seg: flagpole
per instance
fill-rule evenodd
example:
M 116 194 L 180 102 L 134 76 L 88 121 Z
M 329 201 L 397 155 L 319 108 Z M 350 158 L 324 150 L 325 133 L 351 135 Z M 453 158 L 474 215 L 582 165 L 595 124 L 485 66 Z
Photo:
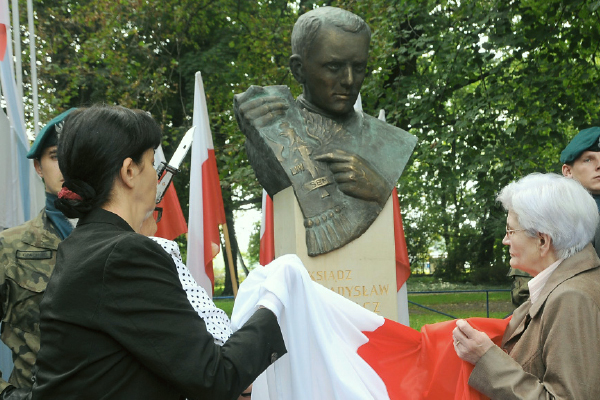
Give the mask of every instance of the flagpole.
M 13 31 L 13 40 L 15 51 L 14 55 L 16 60 L 16 71 L 17 87 L 18 93 L 21 99 L 23 98 L 23 91 L 22 68 L 22 58 L 21 43 L 20 30 L 19 13 L 18 0 L 12 0 L 12 9 Z
M 27 0 L 27 7 L 28 15 L 30 50 L 31 78 L 34 124 L 34 131 L 37 136 L 39 129 L 38 95 L 37 71 L 36 58 L 35 38 L 34 29 L 34 21 L 32 0 Z
M 233 263 L 233 259 L 231 251 L 231 247 L 230 238 L 228 231 L 227 223 L 221 225 L 223 229 L 223 232 L 225 240 L 225 245 L 228 262 L 233 292 L 234 298 L 237 296 L 237 292 L 238 290 L 236 278 L 235 271 Z

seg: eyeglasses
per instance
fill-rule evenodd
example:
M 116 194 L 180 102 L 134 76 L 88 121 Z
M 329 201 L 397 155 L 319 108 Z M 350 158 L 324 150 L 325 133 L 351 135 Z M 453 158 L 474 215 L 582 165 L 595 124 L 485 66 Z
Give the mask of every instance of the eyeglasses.
M 514 233 L 522 231 L 526 231 L 526 229 L 508 229 L 507 227 L 506 231 L 506 235 L 509 237 L 512 237 Z
M 153 214 L 153 216 L 157 223 L 161 220 L 162 215 L 163 211 L 163 208 L 161 207 L 155 207 Z

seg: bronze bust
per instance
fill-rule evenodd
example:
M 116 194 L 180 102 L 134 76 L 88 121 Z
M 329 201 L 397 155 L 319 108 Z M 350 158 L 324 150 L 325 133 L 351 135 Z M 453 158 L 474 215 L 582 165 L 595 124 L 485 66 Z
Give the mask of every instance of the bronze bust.
M 353 109 L 365 76 L 371 32 L 366 23 L 358 16 L 342 9 L 331 7 L 321 7 L 302 15 L 295 24 L 292 34 L 292 55 L 290 59 L 290 68 L 295 78 L 303 86 L 303 92 L 295 101 L 286 86 L 250 87 L 245 93 L 234 96 L 234 110 L 239 126 L 246 136 L 246 147 L 249 159 L 260 183 L 271 196 L 288 187 L 293 187 L 305 220 L 307 249 L 310 256 L 323 254 L 341 247 L 363 234 L 380 213 L 403 170 L 416 144 L 414 135 Z

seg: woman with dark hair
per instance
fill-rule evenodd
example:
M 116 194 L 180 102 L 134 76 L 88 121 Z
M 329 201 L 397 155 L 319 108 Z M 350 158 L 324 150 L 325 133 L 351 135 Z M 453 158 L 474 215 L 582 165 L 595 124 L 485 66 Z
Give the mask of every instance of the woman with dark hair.
M 161 132 L 155 121 L 146 112 L 111 106 L 95 106 L 73 112 L 66 121 L 59 142 L 59 164 L 65 180 L 56 205 L 67 216 L 81 218 L 75 230 L 59 247 L 56 267 L 41 305 L 41 347 L 38 355 L 36 380 L 33 391 L 33 399 L 63 399 L 67 398 L 102 399 L 235 399 L 270 364 L 286 352 L 277 318 L 272 311 L 261 306 L 250 320 L 222 346 L 215 344 L 204 323 L 187 300 L 172 259 L 157 243 L 139 233 L 143 222 L 154 211 L 157 177 L 153 166 L 155 149 L 161 142 Z M 277 305 L 264 304 L 277 312 Z

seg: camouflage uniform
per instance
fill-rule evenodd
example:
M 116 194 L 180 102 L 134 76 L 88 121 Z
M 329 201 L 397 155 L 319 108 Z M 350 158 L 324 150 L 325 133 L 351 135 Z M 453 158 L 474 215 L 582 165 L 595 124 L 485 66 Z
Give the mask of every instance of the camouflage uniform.
M 508 274 L 508 276 L 512 278 L 511 297 L 512 302 L 515 307 L 519 307 L 523 303 L 529 298 L 529 291 L 528 282 L 532 279 L 531 275 L 525 272 L 521 271 L 517 269 L 511 268 Z
M 43 210 L 38 216 L 22 225 L 0 232 L 0 315 L 2 322 L 1 340 L 10 348 L 13 354 L 14 368 L 8 382 L 0 378 L 0 393 L 10 384 L 16 387 L 28 388 L 32 386 L 32 368 L 35 364 L 40 344 L 40 335 L 39 324 L 40 316 L 39 305 L 56 262 L 56 249 L 61 240 Z

